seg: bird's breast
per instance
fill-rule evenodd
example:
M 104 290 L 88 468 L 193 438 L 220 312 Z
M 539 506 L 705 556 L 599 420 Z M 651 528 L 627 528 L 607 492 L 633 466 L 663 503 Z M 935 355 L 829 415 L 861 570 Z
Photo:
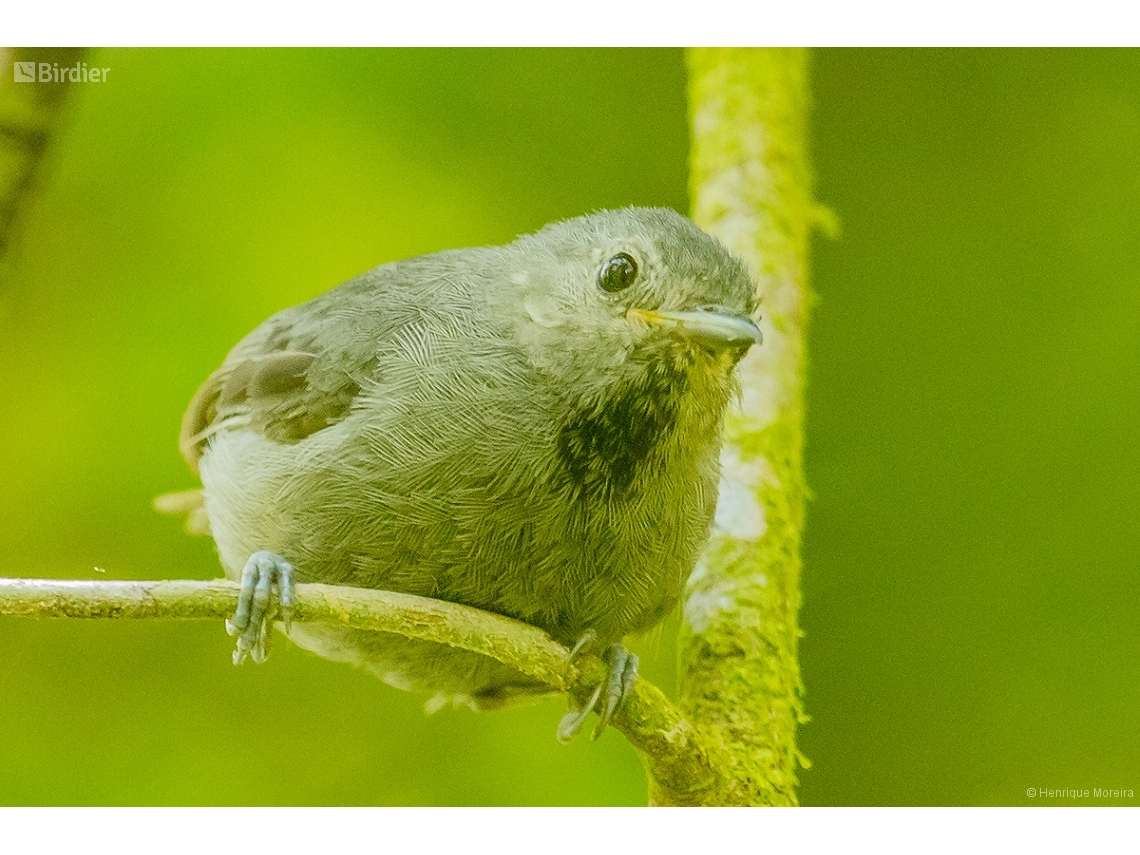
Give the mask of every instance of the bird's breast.
M 677 429 L 688 388 L 688 375 L 682 372 L 652 371 L 639 378 L 616 383 L 598 399 L 571 407 L 558 428 L 557 455 L 567 477 L 576 492 L 600 501 L 622 496 L 638 476 L 644 472 Z

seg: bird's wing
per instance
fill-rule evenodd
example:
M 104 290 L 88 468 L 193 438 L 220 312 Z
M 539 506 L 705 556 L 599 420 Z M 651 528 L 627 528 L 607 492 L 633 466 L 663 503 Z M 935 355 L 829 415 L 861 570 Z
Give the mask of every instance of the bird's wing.
M 418 339 L 410 332 L 429 323 L 448 331 L 470 307 L 473 275 L 456 278 L 454 254 L 446 252 L 378 267 L 300 305 L 280 311 L 244 338 L 197 391 L 183 419 L 179 448 L 194 472 L 211 436 L 233 428 L 252 430 L 283 445 L 295 443 L 346 418 L 362 388 L 377 379 L 380 352 L 407 351 L 414 357 Z M 462 252 L 465 267 L 494 261 L 494 254 Z
M 292 444 L 344 419 L 360 389 L 359 379 L 368 368 L 360 357 L 353 359 L 331 344 L 327 335 L 313 334 L 311 323 L 290 324 L 291 314 L 288 310 L 254 331 L 233 350 L 222 366 L 205 381 L 194 396 L 182 421 L 180 449 L 191 469 L 197 473 L 198 462 L 211 436 L 234 427 L 251 430 L 279 443 Z

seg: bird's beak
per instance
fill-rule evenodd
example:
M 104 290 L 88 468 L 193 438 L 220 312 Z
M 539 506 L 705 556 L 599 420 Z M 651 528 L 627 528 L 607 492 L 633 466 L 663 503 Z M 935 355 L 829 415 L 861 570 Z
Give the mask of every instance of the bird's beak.
M 761 344 L 763 340 L 762 333 L 753 321 L 747 317 L 721 306 L 713 306 L 693 311 L 663 311 L 634 308 L 629 309 L 626 316 L 628 320 L 671 329 L 679 334 L 693 339 L 703 345 L 719 350 L 737 349 L 741 356 L 754 344 Z

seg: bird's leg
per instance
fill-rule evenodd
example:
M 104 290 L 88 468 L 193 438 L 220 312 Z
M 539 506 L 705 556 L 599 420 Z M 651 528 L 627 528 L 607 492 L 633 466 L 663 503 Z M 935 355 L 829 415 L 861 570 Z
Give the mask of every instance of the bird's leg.
M 286 561 L 272 552 L 260 551 L 251 555 L 242 571 L 238 603 L 234 617 L 226 621 L 227 632 L 232 636 L 237 636 L 237 645 L 233 655 L 234 664 L 240 664 L 249 656 L 258 664 L 266 659 L 269 633 L 268 621 L 272 616 L 271 593 L 277 592 L 282 617 L 288 631 L 294 599 L 293 567 Z
M 603 693 L 604 705 L 599 715 L 599 722 L 593 733 L 591 738 L 596 740 L 609 723 L 613 715 L 627 699 L 638 674 L 639 662 L 638 657 L 629 651 L 619 642 L 608 647 L 603 657 L 609 668 Z
M 564 744 L 570 742 L 580 730 L 585 720 L 597 704 L 605 683 L 603 682 L 596 687 L 590 699 L 581 710 L 571 709 L 562 717 L 557 730 L 557 739 Z
M 579 732 L 585 720 L 601 700 L 602 705 L 599 711 L 599 722 L 592 735 L 591 739 L 597 739 L 629 695 L 638 672 L 638 658 L 619 643 L 609 645 L 604 653 L 603 660 L 607 666 L 606 676 L 597 686 L 589 700 L 582 709 L 572 709 L 565 714 L 559 725 L 557 733 L 559 741 L 567 743 Z M 596 640 L 596 634 L 591 630 L 582 637 L 571 651 L 571 659 L 576 658 L 584 648 Z
M 569 656 L 571 661 L 574 662 L 583 650 L 597 641 L 597 634 L 595 630 L 589 629 L 582 635 L 571 650 Z

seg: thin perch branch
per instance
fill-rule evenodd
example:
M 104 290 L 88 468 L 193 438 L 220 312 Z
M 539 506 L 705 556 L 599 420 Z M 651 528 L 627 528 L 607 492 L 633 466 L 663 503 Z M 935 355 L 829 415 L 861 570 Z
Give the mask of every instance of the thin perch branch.
M 322 584 L 297 584 L 293 618 L 300 622 L 337 622 L 359 629 L 393 632 L 403 636 L 439 643 L 490 656 L 561 692 L 570 690 L 574 676 L 567 651 L 541 630 L 518 621 L 462 605 L 407 594 Z M 98 581 L 15 579 L 0 579 L 0 614 L 46 617 L 96 618 L 227 618 L 234 612 L 240 586 L 231 581 Z
M 550 687 L 552 692 L 567 692 L 579 697 L 596 687 L 604 669 L 598 657 L 583 656 L 572 662 L 568 650 L 537 628 L 513 619 L 459 604 L 395 592 L 319 584 L 297 584 L 293 620 L 300 622 L 334 622 L 358 629 L 389 632 L 482 654 L 509 666 Z M 93 581 L 0 578 L 0 615 L 102 619 L 222 619 L 233 615 L 240 586 L 232 581 Z M 695 787 L 713 778 L 708 759 L 692 728 L 657 688 L 641 678 L 611 724 L 642 752 L 653 776 Z

